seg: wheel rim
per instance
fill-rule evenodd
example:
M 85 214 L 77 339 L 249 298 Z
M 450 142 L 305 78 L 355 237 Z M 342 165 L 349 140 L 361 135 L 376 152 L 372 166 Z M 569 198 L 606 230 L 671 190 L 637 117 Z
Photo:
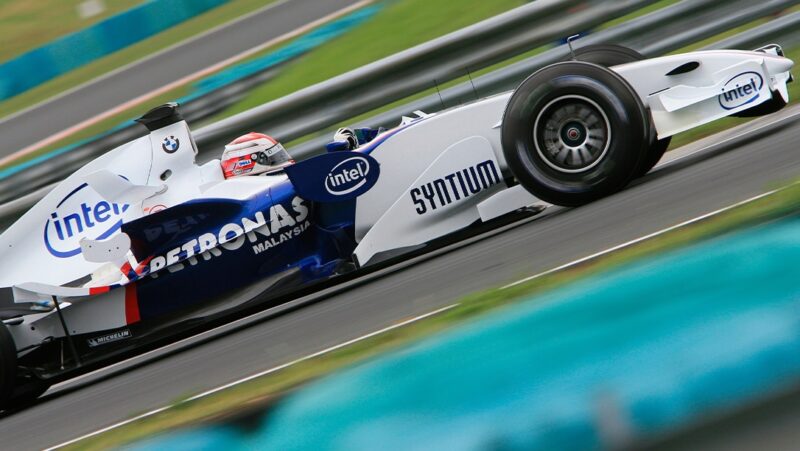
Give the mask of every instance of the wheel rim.
M 533 130 L 535 147 L 540 157 L 548 166 L 560 172 L 575 173 L 589 170 L 601 162 L 608 150 L 611 138 L 609 121 L 604 111 L 594 101 L 582 96 L 571 95 L 557 98 L 547 104 L 537 115 Z

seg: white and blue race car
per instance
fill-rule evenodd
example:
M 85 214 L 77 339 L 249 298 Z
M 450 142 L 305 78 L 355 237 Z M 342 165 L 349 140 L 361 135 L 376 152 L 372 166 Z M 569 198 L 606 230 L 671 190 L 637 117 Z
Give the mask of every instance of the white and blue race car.
M 575 206 L 612 194 L 651 169 L 666 149 L 672 135 L 725 116 L 761 115 L 777 111 L 788 102 L 787 84 L 793 64 L 775 45 L 755 51 L 706 51 L 649 59 L 620 46 L 591 46 L 575 52 L 575 60 L 551 65 L 531 75 L 516 90 L 431 115 L 421 113 L 352 150 L 329 152 L 265 176 L 224 179 L 218 159 L 201 166 L 195 164 L 196 145 L 175 104 L 160 106 L 138 120 L 151 132 L 96 159 L 65 180 L 0 236 L 0 403 L 5 407 L 19 406 L 38 396 L 51 384 L 247 309 L 268 307 L 336 279 L 470 233 L 517 215 L 535 212 L 547 203 Z

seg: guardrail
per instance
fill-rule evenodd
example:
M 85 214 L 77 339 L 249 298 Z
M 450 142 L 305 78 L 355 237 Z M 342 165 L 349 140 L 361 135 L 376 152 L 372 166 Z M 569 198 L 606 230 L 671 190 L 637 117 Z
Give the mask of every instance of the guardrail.
M 714 43 L 703 48 L 707 49 L 740 48 L 757 48 L 770 43 L 776 42 L 780 39 L 780 44 L 786 46 L 796 45 L 800 40 L 800 12 L 795 12 L 778 18 L 742 33 L 737 34 L 733 36 Z
M 650 57 L 662 55 L 761 17 L 767 16 L 799 2 L 797 1 L 768 1 L 752 6 L 750 1 L 734 1 L 721 5 L 715 0 L 691 0 L 681 2 L 616 26 L 590 35 L 574 42 L 575 47 L 608 42 L 623 44 L 638 50 Z M 547 65 L 566 59 L 569 55 L 568 46 L 561 45 L 498 70 L 395 108 L 370 118 L 359 121 L 355 126 L 386 127 L 396 125 L 402 116 L 412 111 L 439 111 L 443 106 L 450 107 L 474 99 L 475 95 L 485 96 L 513 89 L 530 74 Z M 798 33 L 795 16 L 800 13 L 794 13 L 713 44 L 712 48 L 756 48 L 769 43 L 773 40 L 788 33 Z M 307 141 L 291 150 L 294 156 L 301 158 L 319 152 L 330 139 L 334 130 L 328 130 L 322 136 Z M 673 37 L 667 41 L 662 38 L 667 31 Z M 698 23 L 712 26 L 696 27 Z
M 589 4 L 585 9 L 565 16 L 560 9 L 558 21 L 548 21 L 549 16 L 535 16 L 542 25 L 520 31 L 514 29 L 520 20 L 516 15 L 521 8 L 385 59 L 198 130 L 196 139 L 201 148 L 219 149 L 243 129 L 265 129 L 286 142 L 327 127 L 339 125 L 342 121 L 432 87 L 435 81 L 439 83 L 456 78 L 532 49 L 558 40 L 569 34 L 593 28 L 620 14 L 643 6 L 644 2 L 602 2 Z M 658 55 L 781 10 L 795 4 L 798 0 L 772 0 L 754 4 L 749 0 L 730 1 L 722 3 L 717 0 L 693 0 L 682 2 L 585 38 L 584 43 L 609 42 L 624 42 L 650 56 Z M 520 76 L 495 88 L 478 91 L 483 96 L 511 88 L 538 68 L 566 57 L 568 51 L 563 47 L 554 53 L 555 57 L 544 63 L 528 65 Z M 545 4 L 537 2 L 524 7 L 533 12 L 533 6 Z M 466 48 L 458 47 L 455 43 L 470 45 Z
M 593 28 L 613 17 L 653 2 L 653 0 L 630 0 L 612 3 L 584 2 L 572 0 L 541 0 L 400 53 L 196 131 L 195 137 L 204 159 L 214 158 L 228 140 L 244 131 L 265 130 L 284 141 L 314 133 L 391 102 L 432 87 L 434 79 L 440 83 L 465 75 L 467 67 L 472 71 L 545 44 L 572 33 Z M 749 0 L 736 0 L 721 4 L 715 0 L 686 0 L 578 40 L 577 46 L 605 42 L 619 42 L 640 50 L 647 56 L 656 56 L 798 4 L 798 0 L 770 0 L 753 5 Z M 402 115 L 415 110 L 437 111 L 443 104 L 451 106 L 474 98 L 510 89 L 540 67 L 567 58 L 567 46 L 558 46 L 540 54 L 479 77 L 441 92 L 407 104 L 363 121 L 359 125 L 388 126 L 396 123 Z M 44 165 L 25 172 L 24 177 L 29 180 L 39 180 L 44 188 L 0 207 L 0 218 L 19 214 L 49 191 L 46 185 L 64 177 L 95 157 L 144 133 L 132 127 L 106 136 L 59 157 L 57 165 Z M 747 44 L 796 30 L 796 13 L 770 22 L 771 26 L 758 27 L 733 37 Z M 294 156 L 301 158 L 320 151 L 331 134 L 325 135 L 292 149 Z M 32 187 L 16 176 L 0 181 L 0 193 L 20 196 L 19 186 Z M 564 8 L 581 5 L 585 8 L 564 16 Z M 391 93 L 378 95 L 382 89 Z
M 586 30 L 654 2 L 650 0 L 620 0 L 612 2 L 594 0 L 587 2 L 563 0 L 539 0 L 534 2 L 391 56 L 218 122 L 197 131 L 198 145 L 218 148 L 237 136 L 242 128 L 257 129 L 268 125 L 271 134 L 284 141 L 290 141 L 322 128 L 337 124 L 346 117 L 352 117 L 425 90 L 437 84 L 463 76 L 466 70 L 478 70 L 542 45 L 562 39 L 566 33 Z M 568 8 L 577 8 L 566 15 Z

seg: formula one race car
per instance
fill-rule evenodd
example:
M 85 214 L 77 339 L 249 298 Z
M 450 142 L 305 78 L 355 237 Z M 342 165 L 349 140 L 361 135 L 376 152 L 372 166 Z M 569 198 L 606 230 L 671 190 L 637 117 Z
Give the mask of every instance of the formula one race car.
M 644 60 L 636 51 L 617 46 L 589 46 L 574 53 L 574 60 L 548 66 L 530 76 L 516 90 L 435 114 L 422 113 L 353 150 L 329 152 L 267 175 L 225 179 L 218 159 L 201 166 L 195 165 L 196 146 L 174 103 L 155 108 L 138 120 L 151 132 L 96 159 L 65 180 L 0 236 L 0 392 L 3 406 L 17 406 L 41 394 L 49 385 L 187 330 L 253 306 L 261 308 L 334 279 L 469 233 L 545 202 L 574 207 L 613 193 L 651 169 L 662 155 L 672 135 L 725 116 L 762 115 L 778 110 L 788 102 L 787 84 L 793 64 L 776 45 L 754 51 L 705 51 Z

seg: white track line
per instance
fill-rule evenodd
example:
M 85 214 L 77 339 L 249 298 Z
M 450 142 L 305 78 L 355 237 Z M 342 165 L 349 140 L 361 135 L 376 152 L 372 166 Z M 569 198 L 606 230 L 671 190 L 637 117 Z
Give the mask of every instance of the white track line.
M 722 213 L 751 202 L 769 196 L 785 189 L 785 187 L 778 189 L 769 191 L 714 211 L 702 215 L 658 231 L 612 247 L 596 253 L 562 265 L 532 276 L 527 277 L 501 287 L 501 290 L 510 288 L 546 275 L 572 267 L 596 258 L 647 240 L 674 230 L 708 218 Z
M 456 303 L 438 309 L 412 318 L 376 331 L 322 350 L 276 367 L 271 368 L 210 390 L 206 391 L 174 404 L 155 409 L 124 421 L 117 423 L 82 436 L 46 449 L 45 451 L 49 451 L 70 445 L 87 438 L 92 437 L 139 420 L 162 412 L 176 406 L 202 398 L 226 389 L 249 381 L 281 370 L 297 364 L 329 353 L 364 340 L 416 322 L 423 319 L 433 316 L 451 309 L 460 304 Z
M 325 23 L 340 17 L 369 4 L 373 0 L 363 0 L 351 5 L 262 44 L 247 50 L 206 68 L 165 85 L 155 90 L 135 98 L 118 106 L 43 139 L 16 152 L 0 159 L 0 166 L 4 165 L 73 134 L 108 118 L 112 117 L 159 95 L 208 75 L 246 58 L 266 48 L 293 38 L 305 33 Z

